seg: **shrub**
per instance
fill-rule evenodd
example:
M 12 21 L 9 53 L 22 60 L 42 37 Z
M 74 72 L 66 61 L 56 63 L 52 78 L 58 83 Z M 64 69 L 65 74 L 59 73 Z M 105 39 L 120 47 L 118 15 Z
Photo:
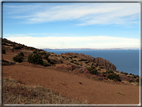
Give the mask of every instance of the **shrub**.
M 52 65 L 46 62 L 43 62 L 43 66 L 50 66 Z
M 105 73 L 102 73 L 108 78 L 106 79 L 110 79 L 116 81 L 121 81 L 120 77 L 118 76 L 120 75 L 116 75 L 113 71 L 109 70 L 107 70 L 105 75 Z
M 122 74 L 128 75 L 128 73 L 124 73 Z
M 51 64 L 55 64 L 55 63 L 52 59 L 48 59 L 48 62 Z
M 136 81 L 137 82 L 139 83 L 139 78 L 137 78 Z
M 98 68 L 103 69 L 105 67 L 100 67 Z
M 106 72 L 103 72 L 103 76 L 106 77 Z
M 22 52 L 21 51 L 19 55 L 21 56 L 24 56 L 24 53 Z
M 13 60 L 16 62 L 20 62 L 18 63 L 23 62 L 24 59 L 24 55 L 22 51 L 21 53 L 20 53 L 14 57 L 13 56 Z
M 109 73 L 107 76 L 107 78 L 115 81 L 121 81 L 121 80 L 118 74 L 117 76 L 115 73 Z
M 128 74 L 131 75 L 132 75 L 132 73 Z
M 87 61 L 87 59 L 79 59 L 81 60 L 77 60 L 80 61 Z
M 92 74 L 98 75 L 98 71 L 95 69 L 94 69 L 89 72 Z
M 74 60 L 69 61 L 72 63 L 74 63 Z
M 47 61 L 50 54 L 47 54 L 47 52 L 44 56 Z
M 28 61 L 28 62 L 36 64 L 39 64 L 43 65 L 43 61 L 41 55 L 37 54 L 39 53 L 34 53 L 30 55 L 29 54 Z
M 20 46 L 15 46 L 12 48 L 16 49 L 20 49 L 23 48 L 23 47 L 19 45 Z
M 2 54 L 6 54 L 5 48 L 4 50 L 2 47 Z
M 133 80 L 129 80 L 129 82 L 135 82 Z
M 107 69 L 106 74 L 113 73 L 115 73 L 113 71 L 109 70 L 108 71 Z
M 33 51 L 33 53 L 37 53 L 37 51 Z
M 40 54 L 42 55 L 46 55 L 46 52 L 45 51 Z

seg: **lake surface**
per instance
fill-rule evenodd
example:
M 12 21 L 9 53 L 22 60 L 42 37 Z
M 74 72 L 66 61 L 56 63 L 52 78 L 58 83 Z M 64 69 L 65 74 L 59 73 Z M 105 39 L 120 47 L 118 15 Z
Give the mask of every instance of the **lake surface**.
M 58 54 L 69 52 L 76 53 L 82 53 L 86 55 L 92 55 L 90 56 L 97 58 L 95 57 L 100 57 L 105 59 L 108 60 L 108 61 L 113 63 L 116 67 L 116 68 L 119 72 L 123 71 L 124 72 L 135 74 L 135 75 L 139 75 L 139 50 L 46 50 L 44 51 L 51 52 Z

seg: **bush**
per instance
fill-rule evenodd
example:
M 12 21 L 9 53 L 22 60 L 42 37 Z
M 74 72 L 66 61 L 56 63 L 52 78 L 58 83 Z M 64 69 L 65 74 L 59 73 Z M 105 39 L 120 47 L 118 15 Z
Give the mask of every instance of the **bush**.
M 43 66 L 49 66 L 52 65 L 46 62 L 43 62 Z
M 23 48 L 23 47 L 19 45 L 20 46 L 15 46 L 12 48 L 16 49 L 20 49 Z
M 131 75 L 132 75 L 132 73 L 128 74 Z
M 33 53 L 37 53 L 37 51 L 33 51 Z
M 116 81 L 121 81 L 120 77 L 118 76 L 120 75 L 116 75 L 113 71 L 109 70 L 107 70 L 106 73 L 102 73 L 108 78 L 106 79 L 110 79 Z
M 45 51 L 40 54 L 42 55 L 46 55 L 46 52 Z
M 79 59 L 81 60 L 77 60 L 80 61 L 87 61 L 87 59 Z
M 48 59 L 48 62 L 51 64 L 55 64 L 55 63 L 52 59 Z
M 16 62 L 20 62 L 18 63 L 23 62 L 24 59 L 24 55 L 22 51 L 21 53 L 20 53 L 14 57 L 13 56 L 13 60 Z
M 129 80 L 129 82 L 135 82 L 133 80 Z
M 115 81 L 121 81 L 121 80 L 118 74 L 117 76 L 115 73 L 109 73 L 107 76 L 107 78 Z
M 22 52 L 21 51 L 19 55 L 21 56 L 24 56 L 24 53 Z
M 44 56 L 47 61 L 50 54 L 45 54 Z
M 124 73 L 122 74 L 128 75 L 128 73 Z
M 113 73 L 115 73 L 113 71 L 109 70 L 108 71 L 107 69 L 106 74 Z
M 94 74 L 97 75 L 99 74 L 96 68 L 92 66 L 91 67 L 87 67 L 87 70 L 91 72 L 90 73 L 94 75 Z
M 104 69 L 104 67 L 99 67 L 100 69 Z
M 2 49 L 2 54 L 6 54 L 6 53 L 5 49 Z
M 139 78 L 137 78 L 136 81 L 137 82 L 139 83 Z
M 28 62 L 36 64 L 39 64 L 43 65 L 43 61 L 41 55 L 37 54 L 39 53 L 34 53 L 30 55 L 29 54 L 28 61 Z
M 74 60 L 71 60 L 73 61 L 69 61 L 72 63 L 74 63 Z
M 106 77 L 106 72 L 103 72 L 103 76 Z
M 99 74 L 97 70 L 95 69 L 93 69 L 89 72 L 94 75 L 94 74 L 97 75 Z

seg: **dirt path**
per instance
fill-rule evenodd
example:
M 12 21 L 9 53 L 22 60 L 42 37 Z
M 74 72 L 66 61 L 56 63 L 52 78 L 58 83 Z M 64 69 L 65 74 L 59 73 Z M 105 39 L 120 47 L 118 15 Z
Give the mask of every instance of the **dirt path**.
M 31 66 L 27 66 L 23 65 L 19 65 L 3 66 L 3 77 L 10 77 L 14 79 L 18 80 L 26 84 L 33 85 L 39 85 L 50 88 L 51 89 L 60 93 L 64 96 L 76 100 L 83 102 L 85 102 L 95 104 L 138 104 L 139 102 L 139 88 L 138 86 L 128 85 L 116 84 L 112 84 L 100 81 L 94 81 L 94 80 L 83 77 L 77 75 L 71 74 L 64 72 L 62 72 L 47 68 L 40 68 Z

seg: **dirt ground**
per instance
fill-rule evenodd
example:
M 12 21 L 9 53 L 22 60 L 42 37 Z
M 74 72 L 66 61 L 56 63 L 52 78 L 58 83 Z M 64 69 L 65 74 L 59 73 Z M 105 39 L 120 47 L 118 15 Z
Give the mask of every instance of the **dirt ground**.
M 52 67 L 45 67 L 28 63 L 29 62 L 23 62 L 18 64 L 5 66 L 2 67 L 2 72 L 3 78 L 11 78 L 21 82 L 27 85 L 42 86 L 45 88 L 47 88 L 59 93 L 63 96 L 73 100 L 81 102 L 85 102 L 89 104 L 139 104 L 139 86 L 130 85 L 118 84 L 114 84 L 102 81 L 98 81 L 91 79 L 87 78 L 87 77 L 67 72 L 57 71 L 59 70 L 52 69 Z M 3 54 L 3 59 L 10 61 L 17 54 L 15 53 L 6 53 L 8 54 Z
M 117 84 L 113 84 L 101 81 L 97 81 L 77 75 L 66 72 L 57 71 L 53 69 L 45 67 L 39 67 L 33 66 L 27 62 L 26 64 L 19 64 L 7 66 L 3 66 L 3 77 L 9 77 L 22 82 L 22 83 L 30 85 L 38 85 L 49 88 L 57 92 L 62 93 L 60 94 L 66 97 L 79 101 L 83 102 L 87 101 L 87 103 L 92 104 L 138 104 L 139 102 L 139 86 L 129 85 Z

